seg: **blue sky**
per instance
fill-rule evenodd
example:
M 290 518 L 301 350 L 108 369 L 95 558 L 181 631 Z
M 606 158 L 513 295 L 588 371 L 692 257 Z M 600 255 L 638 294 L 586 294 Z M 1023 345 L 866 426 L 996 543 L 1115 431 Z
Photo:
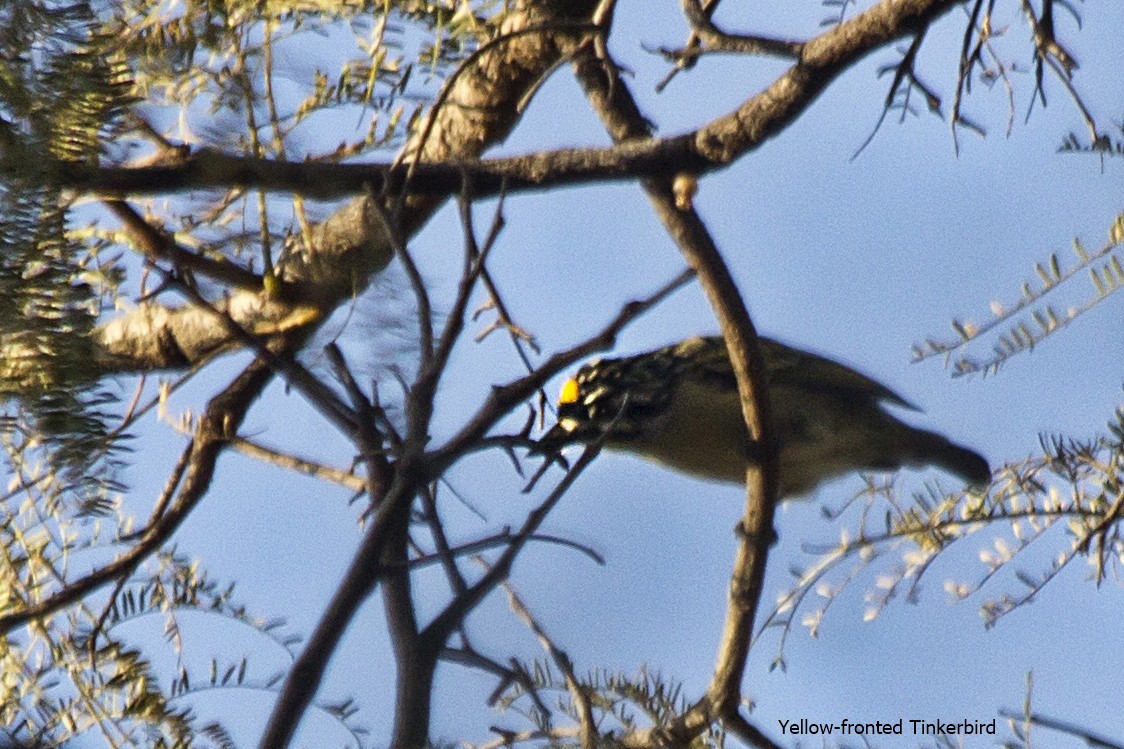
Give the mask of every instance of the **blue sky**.
M 971 445 L 997 465 L 1035 453 L 1041 430 L 1086 437 L 1099 431 L 1121 398 L 1120 362 L 1124 353 L 1116 298 L 993 377 L 952 379 L 937 361 L 912 365 L 909 346 L 929 335 L 948 336 L 953 316 L 985 321 L 992 299 L 1013 303 L 1036 263 L 1055 251 L 1068 264 L 1073 236 L 1099 247 L 1121 206 L 1122 163 L 1053 153 L 1064 134 L 1082 125 L 1061 87 L 1048 80 L 1049 108 L 1024 121 L 1032 76 L 1018 75 L 1015 129 L 1004 138 L 1006 95 L 977 86 L 965 109 L 990 129 L 986 140 L 962 133 L 957 159 L 946 122 L 930 115 L 887 122 L 859 159 L 850 159 L 875 124 L 889 82 L 875 71 L 897 57 L 883 49 L 847 73 L 788 131 L 725 171 L 702 179 L 697 206 L 723 249 L 761 332 L 844 360 L 884 382 L 926 410 L 906 418 Z M 755 648 L 744 689 L 756 701 L 753 722 L 778 740 L 777 720 L 992 719 L 1000 706 L 1019 707 L 1029 669 L 1035 670 L 1035 708 L 1124 739 L 1124 717 L 1114 696 L 1124 657 L 1106 642 L 1117 629 L 1124 597 L 1115 579 L 1095 590 L 1079 563 L 1047 587 L 1036 602 L 985 631 L 977 612 L 979 597 L 952 606 L 941 588 L 945 578 L 978 576 L 977 546 L 964 546 L 940 561 L 928 575 L 919 604 L 895 603 L 875 622 L 862 622 L 869 573 L 839 597 L 815 641 L 797 628 L 786 644 L 787 672 L 768 671 L 778 640 L 767 634 Z M 633 673 L 642 666 L 683 681 L 688 695 L 699 695 L 708 681 L 721 624 L 743 490 L 691 480 L 632 457 L 604 453 L 552 514 L 545 530 L 587 543 L 607 559 L 603 568 L 567 548 L 532 545 L 517 564 L 511 581 L 581 671 L 603 667 Z M 669 280 L 684 264 L 635 185 L 619 184 L 518 195 L 505 205 L 506 227 L 491 266 L 515 316 L 548 351 L 571 344 L 611 317 L 622 303 Z M 215 576 L 237 580 L 242 597 L 261 613 L 285 615 L 298 634 L 310 631 L 360 537 L 346 493 L 230 455 L 223 459 L 214 489 L 180 534 L 180 548 L 200 556 Z M 620 3 L 613 50 L 636 74 L 628 82 L 665 136 L 702 123 L 756 92 L 785 67 L 780 61 L 714 59 L 681 76 L 660 96 L 652 90 L 667 66 L 639 45 L 677 45 L 686 37 L 674 3 Z M 388 730 L 393 672 L 377 600 L 365 608 L 332 666 L 324 698 L 356 697 L 376 747 Z M 1079 34 L 1067 16 L 1058 26 L 1082 65 L 1075 83 L 1104 121 L 1122 117 L 1124 5 L 1089 2 Z M 565 68 L 542 88 L 518 129 L 497 154 L 608 141 Z M 481 456 L 456 467 L 449 479 L 487 518 L 487 524 L 453 502 L 447 503 L 454 538 L 466 539 L 518 521 L 532 505 L 502 456 Z M 496 334 L 478 345 L 462 345 L 439 399 L 437 434 L 455 429 L 491 386 L 520 372 L 508 342 Z M 346 465 L 352 452 L 300 399 L 275 385 L 245 423 L 247 433 Z M 788 503 L 777 514 L 781 540 L 771 556 L 767 597 L 784 589 L 790 566 L 811 564 L 801 544 L 832 542 L 841 528 L 820 516 L 820 505 L 839 506 L 860 486 L 856 478 L 822 487 L 810 501 Z M 493 680 L 449 665 L 440 671 L 434 737 L 486 740 L 488 725 L 518 726 L 482 706 Z M 367 363 L 403 344 L 378 324 L 392 309 L 408 316 L 401 269 L 396 266 L 363 298 L 342 336 L 350 357 Z M 699 289 L 690 286 L 627 329 L 617 350 L 633 353 L 717 328 Z M 460 225 L 448 206 L 410 245 L 438 299 L 450 300 L 460 257 Z M 469 621 L 478 646 L 498 656 L 542 657 L 537 645 L 497 596 Z M 806 33 L 825 12 L 817 3 L 786 4 L 779 18 L 760 2 L 724 6 L 724 24 L 791 34 Z M 143 437 L 152 440 L 130 477 L 140 498 L 162 484 L 180 441 L 164 426 L 150 425 Z M 949 95 L 954 82 L 960 23 L 957 9 L 924 49 L 928 83 Z M 268 696 L 248 694 L 235 703 L 222 695 L 198 700 L 197 710 L 222 715 L 238 704 L 240 738 L 250 746 L 268 706 Z M 236 355 L 174 398 L 176 408 L 195 407 L 245 359 Z M 192 659 L 243 652 L 244 640 L 223 635 L 217 644 L 206 626 L 188 644 Z M 436 571 L 418 587 L 419 606 L 431 612 L 442 584 Z M 284 666 L 283 654 L 264 646 L 251 664 L 265 674 Z M 1045 540 L 1044 556 L 1026 563 L 1035 572 L 1066 540 L 1057 532 Z M 935 474 L 905 473 L 897 481 L 904 494 Z M 1027 46 L 1012 39 L 1003 49 L 1025 65 Z M 1017 587 L 1010 574 L 1000 576 L 984 593 Z M 1022 36 L 1014 3 L 1006 3 L 1007 22 Z M 885 747 L 918 745 L 908 737 L 879 742 Z M 1074 287 L 1076 299 L 1092 291 L 1081 278 Z M 476 207 L 483 227 L 493 203 Z

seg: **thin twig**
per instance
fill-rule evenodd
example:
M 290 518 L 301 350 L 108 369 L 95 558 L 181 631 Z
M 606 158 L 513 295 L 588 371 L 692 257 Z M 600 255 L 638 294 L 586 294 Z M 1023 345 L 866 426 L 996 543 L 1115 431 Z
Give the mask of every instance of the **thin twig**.
M 343 385 L 350 399 L 357 418 L 357 432 L 354 439 L 364 460 L 368 466 L 368 479 L 363 483 L 372 503 L 385 492 L 392 478 L 392 470 L 384 447 L 385 438 L 379 426 L 380 421 L 385 421 L 385 416 L 366 396 L 359 387 L 345 361 L 342 352 L 335 343 L 330 343 L 324 349 L 337 377 Z
M 48 616 L 66 607 L 106 584 L 128 576 L 171 537 L 209 489 L 218 457 L 225 448 L 231 432 L 237 430 L 250 406 L 272 378 L 272 369 L 263 361 L 257 358 L 225 389 L 211 400 L 191 442 L 187 470 L 175 500 L 143 530 L 135 545 L 108 564 L 98 568 L 27 608 L 0 616 L 0 632 L 5 634 L 28 622 Z
M 972 71 L 979 59 L 980 50 L 983 43 L 986 39 L 982 30 L 978 30 L 978 23 L 984 0 L 975 0 L 969 13 L 961 44 L 960 56 L 955 91 L 951 111 L 950 124 L 955 155 L 959 156 L 959 145 L 956 128 L 956 122 L 960 115 L 962 95 L 969 90 Z M 980 40 L 973 49 L 972 40 L 974 34 L 979 34 Z
M 225 283 L 235 288 L 260 291 L 263 287 L 263 277 L 229 261 L 219 261 L 196 254 L 180 247 L 172 236 L 154 226 L 123 200 L 107 199 L 102 202 L 112 213 L 118 217 L 150 261 L 166 260 L 174 265 Z
M 97 640 L 104 630 L 105 623 L 117 602 L 117 598 L 128 581 L 128 576 L 123 576 L 118 579 L 109 595 L 105 604 L 95 621 L 88 637 L 89 660 L 91 669 L 96 668 L 97 658 Z
M 1070 735 L 1083 740 L 1088 746 L 1100 749 L 1124 749 L 1124 743 L 1114 740 L 1073 723 L 1053 718 L 1037 713 L 1026 714 L 1005 709 L 1001 709 L 999 713 L 1001 717 L 1016 721 L 1025 721 L 1029 723 Z
M 185 472 L 189 465 L 194 448 L 194 438 L 189 440 L 168 478 L 163 489 L 150 514 L 150 519 L 141 530 L 121 537 L 122 542 L 138 539 L 144 536 L 148 531 L 164 514 L 183 478 Z
M 697 61 L 697 55 L 689 54 L 693 50 L 700 49 L 701 41 L 699 33 L 692 22 L 692 30 L 683 49 L 685 54 L 675 61 L 675 67 L 656 86 L 657 93 L 661 92 L 674 78 L 680 71 L 693 68 Z M 692 15 L 696 15 L 696 10 L 701 11 L 700 15 L 705 18 L 708 22 L 716 10 L 720 0 L 703 0 L 701 8 L 696 0 L 687 0 L 684 4 L 684 10 L 690 20 Z
M 462 648 L 443 647 L 441 654 L 442 660 L 478 669 L 499 677 L 499 682 L 487 701 L 488 705 L 494 707 L 511 684 L 518 684 L 525 692 L 539 712 L 545 716 L 551 713 L 534 682 L 523 665 L 513 658 L 511 667 L 507 667 L 490 658 L 479 653 L 466 642 Z
M 713 53 L 726 53 L 773 56 L 788 59 L 798 59 L 804 47 L 804 42 L 757 35 L 728 33 L 720 29 L 711 19 L 719 1 L 711 0 L 701 4 L 698 0 L 684 0 L 682 7 L 692 30 L 685 47 L 678 49 L 659 48 L 659 52 L 666 58 L 675 63 L 675 67 L 656 87 L 657 92 L 662 91 L 679 71 L 693 67 L 701 56 Z
M 501 532 L 456 546 L 450 546 L 446 540 L 446 548 L 435 553 L 421 554 L 409 560 L 408 567 L 414 569 L 440 562 L 444 564 L 447 559 L 478 553 L 492 548 L 505 547 L 513 542 L 523 540 L 520 535 L 514 532 L 508 527 Z M 573 549 L 582 553 L 599 565 L 605 565 L 605 558 L 591 547 L 573 540 L 549 534 L 532 533 L 526 540 L 553 544 Z M 465 591 L 459 589 L 458 594 Z
M 436 550 L 435 556 L 442 564 L 447 580 L 454 595 L 459 595 L 467 591 L 468 583 L 456 564 L 456 554 L 452 549 L 444 530 L 444 526 L 438 510 L 435 487 L 427 485 L 419 493 L 422 501 L 423 513 L 423 519 L 430 531 Z M 411 560 L 411 565 L 420 565 L 424 557 L 420 555 Z
M 365 481 L 360 477 L 343 470 L 265 446 L 255 441 L 242 437 L 236 437 L 230 440 L 231 447 L 249 457 L 299 473 L 334 483 L 356 492 L 365 491 Z
M 580 730 L 578 726 L 554 729 L 545 732 L 540 730 L 510 731 L 493 726 L 489 729 L 500 735 L 497 739 L 477 746 L 472 749 L 500 749 L 504 747 L 512 747 L 519 743 L 533 741 L 557 741 L 576 738 Z
M 574 671 L 573 663 L 567 653 L 559 647 L 545 631 L 508 582 L 503 582 L 502 587 L 507 594 L 511 608 L 537 638 L 542 646 L 561 673 L 578 716 L 580 729 L 579 734 L 582 749 L 596 749 L 598 745 L 598 734 L 588 687 L 579 681 Z M 478 558 L 481 563 L 488 569 L 483 560 Z
M 494 425 L 514 408 L 542 388 L 549 379 L 564 369 L 596 352 L 610 348 L 623 328 L 694 278 L 694 271 L 687 269 L 649 296 L 623 305 L 617 315 L 599 332 L 567 350 L 556 353 L 534 371 L 505 385 L 494 387 L 485 402 L 472 418 L 451 438 L 442 446 L 426 454 L 424 464 L 425 473 L 431 477 L 441 475 L 449 466 L 474 449 L 478 443 Z
M 421 634 L 434 650 L 439 650 L 444 644 L 449 635 L 482 600 L 489 593 L 505 580 L 516 557 L 554 507 L 577 478 L 599 453 L 601 447 L 592 445 L 585 449 L 580 457 L 544 501 L 528 514 L 521 528 L 486 574 L 463 594 L 454 598 L 425 628 Z
M 421 273 L 408 248 L 406 240 L 399 229 L 400 223 L 384 206 L 376 195 L 371 194 L 369 201 L 377 218 L 381 222 L 385 236 L 389 237 L 395 254 L 401 262 L 406 273 L 416 299 L 421 358 L 419 369 L 425 368 L 433 354 L 433 319 L 432 306 L 427 287 Z

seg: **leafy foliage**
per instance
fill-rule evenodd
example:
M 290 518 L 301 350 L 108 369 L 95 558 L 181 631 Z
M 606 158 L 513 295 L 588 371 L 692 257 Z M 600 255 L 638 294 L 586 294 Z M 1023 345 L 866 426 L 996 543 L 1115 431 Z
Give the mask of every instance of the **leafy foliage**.
M 53 162 L 118 163 L 161 155 L 179 141 L 209 143 L 247 154 L 338 160 L 359 157 L 398 143 L 425 96 L 406 93 L 412 67 L 401 50 L 407 41 L 429 51 L 439 72 L 473 46 L 473 38 L 449 8 L 405 2 L 400 14 L 373 15 L 370 2 L 321 3 L 187 2 L 173 15 L 165 2 L 42 2 L 0 3 L 0 156 L 27 179 L 0 183 L 0 395 L 9 404 L 0 426 L 8 479 L 0 538 L 0 614 L 35 604 L 90 569 L 67 560 L 98 558 L 131 535 L 117 474 L 126 439 L 115 393 L 97 381 L 97 325 L 106 309 L 120 304 L 121 282 L 137 265 L 128 261 L 129 240 L 97 224 L 78 226 L 88 212 L 49 182 L 40 165 Z M 95 728 L 116 745 L 170 746 L 229 746 L 232 740 L 221 725 L 198 725 L 188 705 L 192 694 L 234 686 L 275 691 L 279 675 L 249 677 L 244 663 L 222 667 L 213 662 L 211 677 L 193 677 L 186 663 L 168 685 L 161 685 L 142 651 L 124 640 L 124 623 L 163 616 L 166 636 L 177 650 L 182 646 L 177 611 L 199 610 L 247 625 L 289 651 L 295 640 L 274 636 L 278 623 L 253 619 L 191 561 L 170 552 L 160 556 L 148 574 L 119 587 L 100 612 L 93 601 L 0 641 L 0 738 L 58 745 Z M 210 256 L 239 256 L 249 247 L 254 235 L 230 226 L 232 216 L 254 212 L 245 190 L 234 188 L 222 195 L 177 201 L 181 225 Z M 351 40 L 350 56 L 338 54 L 343 45 L 310 64 L 290 52 L 308 36 Z M 311 141 L 329 116 L 365 123 L 351 142 Z M 258 204 L 265 246 L 252 251 L 268 258 L 270 236 L 288 234 L 289 227 L 270 224 L 271 199 Z M 299 79 L 304 98 L 287 111 L 273 86 L 286 84 Z M 344 704 L 321 708 L 340 719 L 358 739 L 361 729 L 349 725 L 354 708 Z M 300 199 L 293 206 L 308 225 Z M 411 21 L 410 39 L 398 20 Z
M 88 4 L 6 3 L 0 9 L 0 47 L 5 51 L 0 96 L 0 140 L 4 159 L 17 164 L 28 179 L 0 183 L 0 350 L 0 398 L 17 400 L 14 410 L 3 421 L 12 462 L 23 462 L 18 451 L 44 445 L 53 465 L 81 484 L 97 483 L 96 477 L 85 475 L 93 456 L 106 456 L 109 436 L 105 409 L 114 399 L 93 381 L 93 329 L 101 310 L 101 288 L 115 284 L 116 276 L 96 268 L 96 256 L 68 233 L 69 201 L 37 177 L 38 166 L 48 158 L 79 162 L 97 161 L 106 137 L 114 132 L 132 97 L 127 75 L 98 29 Z
M 188 612 L 241 626 L 291 657 L 298 639 L 284 632 L 284 621 L 257 618 L 235 600 L 233 585 L 221 585 L 206 576 L 195 561 L 170 551 L 159 555 L 146 575 L 138 576 L 115 592 L 99 610 L 88 602 L 47 627 L 29 627 L 23 636 L 0 640 L 0 720 L 9 739 L 60 746 L 95 728 L 118 745 L 165 747 L 233 747 L 228 730 L 221 723 L 199 721 L 190 708 L 192 696 L 235 688 L 273 692 L 280 675 L 257 675 L 247 657 L 225 665 L 213 659 L 202 674 L 194 674 L 184 658 L 184 614 Z M 65 570 L 51 566 L 50 559 L 58 557 L 58 539 L 78 537 L 74 529 L 68 532 L 25 534 L 18 540 L 6 539 L 6 549 L 24 548 L 25 558 L 7 558 L 3 588 L 24 601 L 34 600 L 45 591 L 36 581 L 50 575 L 59 578 Z M 174 675 L 165 685 L 139 647 L 126 645 L 125 631 L 136 640 L 138 629 L 152 637 L 159 629 L 180 660 Z M 357 745 L 365 731 L 351 722 L 355 711 L 350 703 L 318 706 L 324 713 L 335 717 L 355 738 Z M 72 541 L 71 552 L 88 551 L 95 545 Z M 61 638 L 56 630 L 66 630 L 71 634 Z
M 778 596 L 776 608 L 762 627 L 782 630 L 775 666 L 784 667 L 784 642 L 793 624 L 799 622 L 814 636 L 833 602 L 856 581 L 872 574 L 875 582 L 867 594 L 866 620 L 876 618 L 894 599 L 916 600 L 923 578 L 949 549 L 985 535 L 989 539 L 976 550 L 984 569 L 972 580 L 946 580 L 944 590 L 956 600 L 971 598 L 988 587 L 1002 589 L 980 603 L 980 615 L 988 628 L 1016 609 L 1034 600 L 1074 559 L 1085 558 L 1096 585 L 1110 577 L 1119 579 L 1124 559 L 1124 409 L 1117 409 L 1106 435 L 1090 440 L 1042 436 L 1042 453 L 1003 467 L 995 476 L 987 492 L 946 493 L 934 486 L 905 505 L 896 500 L 893 484 L 869 482 L 867 489 L 844 508 L 858 517 L 846 525 L 837 544 L 830 548 L 807 547 L 817 558 L 810 568 L 795 570 L 793 585 Z M 996 579 L 1006 571 L 1009 584 Z M 1043 550 L 1031 554 L 1036 541 Z M 1054 552 L 1063 535 L 1067 540 Z M 887 566 L 888 557 L 899 560 Z
M 1057 253 L 1053 253 L 1045 260 L 1034 265 L 1036 280 L 1023 282 L 1019 300 L 1009 306 L 997 301 L 991 303 L 992 320 L 981 324 L 956 319 L 951 324 L 958 338 L 942 340 L 931 338 L 913 348 L 915 361 L 941 355 L 951 360 L 955 375 L 994 373 L 1013 356 L 1029 350 L 1098 306 L 1124 287 L 1124 268 L 1117 253 L 1124 242 L 1124 213 L 1120 213 L 1111 224 L 1106 241 L 1094 251 L 1089 251 L 1079 239 L 1074 238 L 1072 247 L 1077 260 L 1073 266 L 1064 269 Z M 1056 305 L 1044 302 L 1044 298 L 1064 288 L 1072 288 L 1082 274 L 1087 274 L 1093 293 L 1059 312 Z M 991 353 L 984 357 L 973 357 L 966 354 L 955 355 L 977 340 L 990 335 L 995 340 Z M 1007 332 L 998 332 L 1005 327 Z
M 634 676 L 603 670 L 593 671 L 580 680 L 579 688 L 589 696 L 599 734 L 605 735 L 664 725 L 689 707 L 689 702 L 680 685 L 660 674 L 643 669 Z M 511 682 L 510 686 L 495 702 L 495 708 L 503 714 L 514 713 L 532 725 L 532 729 L 501 729 L 498 733 L 558 749 L 571 749 L 581 745 L 571 725 L 580 721 L 578 708 L 574 704 L 571 688 L 548 660 L 535 660 L 529 663 L 517 663 L 517 669 L 527 678 Z M 725 735 L 720 726 L 713 726 L 692 743 L 692 749 L 723 746 Z M 566 727 L 558 726 L 558 719 L 566 719 Z

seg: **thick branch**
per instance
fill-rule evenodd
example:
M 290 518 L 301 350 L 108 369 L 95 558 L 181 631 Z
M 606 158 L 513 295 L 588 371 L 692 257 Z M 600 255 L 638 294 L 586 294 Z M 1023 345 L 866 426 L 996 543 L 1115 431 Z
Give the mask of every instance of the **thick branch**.
M 795 64 L 771 85 L 730 113 L 692 132 L 661 140 L 642 139 L 608 148 L 567 149 L 485 161 L 476 160 L 487 147 L 505 137 L 517 120 L 520 106 L 563 53 L 558 41 L 546 33 L 518 33 L 544 20 L 533 13 L 514 15 L 505 29 L 511 40 L 495 44 L 454 80 L 432 122 L 406 147 L 404 161 L 419 160 L 408 172 L 398 164 L 344 165 L 280 162 L 228 156 L 206 149 L 170 164 L 138 168 L 99 168 L 70 164 L 46 165 L 41 173 L 55 184 L 83 191 L 118 195 L 163 193 L 239 185 L 301 193 L 320 198 L 360 193 L 390 196 L 409 190 L 409 198 L 400 206 L 398 230 L 408 237 L 450 196 L 464 188 L 466 175 L 475 197 L 589 182 L 661 177 L 680 172 L 700 174 L 722 168 L 781 132 L 803 112 L 835 77 L 873 49 L 914 33 L 955 5 L 957 0 L 903 0 L 881 4 L 805 43 Z M 282 274 L 312 306 L 283 303 L 262 291 L 242 290 L 215 304 L 246 329 L 272 331 L 314 323 L 363 288 L 394 254 L 370 196 L 353 200 L 315 230 L 312 243 L 299 249 Z M 213 312 L 193 307 L 170 309 L 147 304 L 105 325 L 98 333 L 100 373 L 186 368 L 238 344 L 214 324 Z M 575 43 L 573 29 L 560 33 L 567 46 Z M 0 175 L 19 167 L 0 159 Z M 233 270 L 242 283 L 250 276 Z
M 558 47 L 539 35 L 515 36 L 508 45 L 497 45 L 492 57 L 479 61 L 479 72 L 460 77 L 420 154 L 423 161 L 409 175 L 408 191 L 414 198 L 407 227 L 414 230 L 444 198 L 461 191 L 467 174 L 475 197 L 497 195 L 505 185 L 508 192 L 578 184 L 658 176 L 682 170 L 700 174 L 725 166 L 785 130 L 837 76 L 871 51 L 917 32 L 963 0 L 903 0 L 881 3 L 803 44 L 797 62 L 762 92 L 746 100 L 735 111 L 680 136 L 600 148 L 561 149 L 515 157 L 477 161 L 479 154 L 510 131 L 521 96 L 532 90 L 545 58 L 558 54 Z M 407 188 L 405 172 L 391 164 L 328 164 L 284 162 L 229 156 L 203 149 L 178 164 L 140 168 L 96 168 L 67 164 L 43 171 L 53 183 L 76 190 L 121 195 L 158 194 L 238 185 L 329 198 L 373 190 L 377 194 L 396 194 Z M 0 159 L 0 176 L 18 166 Z M 451 141 L 453 132 L 465 141 L 458 147 Z M 500 112 L 512 119 L 500 123 Z M 472 87 L 485 86 L 486 96 Z
M 551 27 L 588 13 L 592 2 L 568 2 L 555 9 L 553 3 L 528 3 L 523 13 L 511 13 L 501 33 L 509 36 L 478 56 L 456 78 L 424 130 L 417 131 L 395 166 L 385 166 L 384 175 L 394 175 L 395 183 L 382 179 L 370 167 L 279 162 L 226 156 L 207 149 L 166 164 L 135 169 L 85 169 L 72 164 L 45 165 L 43 172 L 51 182 L 78 190 L 123 195 L 241 185 L 280 189 L 320 197 L 364 193 L 315 229 L 309 245 L 298 247 L 281 271 L 283 281 L 295 289 L 300 304 L 277 298 L 265 289 L 237 292 L 214 305 L 247 330 L 270 332 L 314 324 L 366 286 L 373 274 L 383 269 L 395 253 L 379 212 L 392 208 L 398 234 L 409 237 L 463 184 L 458 172 L 449 191 L 427 192 L 411 188 L 409 198 L 397 204 L 392 198 L 405 190 L 407 170 L 402 163 L 475 160 L 492 144 L 502 141 L 516 124 L 523 104 L 542 78 L 564 54 L 559 43 L 570 44 L 574 31 L 519 33 L 522 29 Z M 101 373 L 188 367 L 238 344 L 215 325 L 213 312 L 191 306 L 172 310 L 149 303 L 107 324 L 99 333 Z M 319 189 L 338 185 L 337 172 L 351 175 L 346 189 Z M 0 159 L 0 174 L 17 166 Z M 161 256 L 173 257 L 173 246 Z M 375 200 L 386 200 L 385 206 L 375 206 Z
M 207 360 L 224 351 L 243 345 L 220 320 L 224 316 L 244 330 L 257 335 L 270 335 L 318 324 L 338 305 L 366 286 L 371 276 L 386 266 L 391 256 L 390 244 L 371 198 L 363 197 L 351 202 L 311 232 L 310 246 L 296 248 L 281 270 L 280 291 L 268 291 L 260 280 L 254 290 L 245 285 L 209 306 L 193 304 L 174 309 L 149 301 L 101 326 L 97 332 L 99 373 L 112 373 L 185 368 Z M 195 262 L 183 263 L 184 251 L 177 248 L 172 237 L 145 221 L 122 201 L 110 201 L 115 213 L 122 218 L 133 240 L 147 257 L 170 260 L 174 274 L 195 269 Z M 227 275 L 253 279 L 253 274 L 212 262 L 205 271 L 218 264 Z

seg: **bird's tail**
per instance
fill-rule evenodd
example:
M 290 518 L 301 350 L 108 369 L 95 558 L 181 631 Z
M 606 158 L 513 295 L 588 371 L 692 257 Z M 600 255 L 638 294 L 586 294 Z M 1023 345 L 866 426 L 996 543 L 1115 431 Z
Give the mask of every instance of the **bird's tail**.
M 935 433 L 922 430 L 914 430 L 915 434 L 911 436 L 913 452 L 908 462 L 920 465 L 933 464 L 962 478 L 971 486 L 978 487 L 987 485 L 992 477 L 988 462 L 977 452 L 952 442 L 943 436 Z

